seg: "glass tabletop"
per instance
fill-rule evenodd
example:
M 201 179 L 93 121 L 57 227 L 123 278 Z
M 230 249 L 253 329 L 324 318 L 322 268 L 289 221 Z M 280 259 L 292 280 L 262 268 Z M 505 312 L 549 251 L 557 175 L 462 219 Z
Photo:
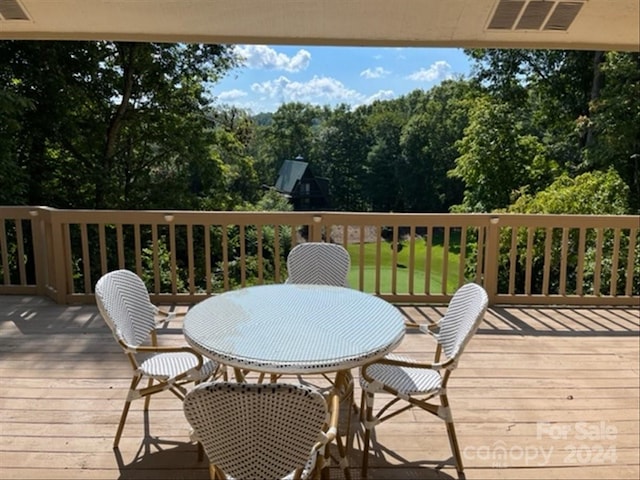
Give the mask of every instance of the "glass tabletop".
M 279 284 L 256 286 L 232 291 L 206 299 L 189 310 L 184 320 L 184 333 L 187 340 L 196 350 L 227 365 L 270 373 L 300 373 L 329 372 L 356 367 L 385 355 L 400 343 L 404 335 L 404 318 L 397 308 L 380 298 L 349 288 L 314 285 Z

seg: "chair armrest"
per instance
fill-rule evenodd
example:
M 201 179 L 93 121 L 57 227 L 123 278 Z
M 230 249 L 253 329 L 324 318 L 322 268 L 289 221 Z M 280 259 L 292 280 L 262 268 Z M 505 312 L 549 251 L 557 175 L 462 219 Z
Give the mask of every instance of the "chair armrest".
M 405 328 L 410 330 L 417 329 L 424 333 L 427 333 L 435 337 L 436 337 L 439 329 L 439 322 L 429 323 L 419 323 L 405 322 Z
M 127 347 L 125 344 L 125 351 L 132 353 L 189 353 L 193 355 L 198 359 L 198 363 L 194 369 L 199 370 L 202 368 L 204 361 L 203 356 L 192 348 L 187 346 L 178 346 L 174 347 L 168 346 L 151 346 Z
M 450 359 L 445 362 L 430 363 L 428 362 L 418 362 L 394 359 L 385 357 L 365 365 L 361 368 L 361 375 L 369 382 L 375 381 L 367 373 L 367 369 L 373 365 L 380 364 L 401 367 L 422 369 L 437 370 L 446 369 L 449 364 L 452 363 Z
M 155 315 L 160 317 L 156 323 L 158 323 L 172 320 L 179 317 L 183 317 L 187 312 L 181 312 L 169 311 L 158 307 L 153 305 Z

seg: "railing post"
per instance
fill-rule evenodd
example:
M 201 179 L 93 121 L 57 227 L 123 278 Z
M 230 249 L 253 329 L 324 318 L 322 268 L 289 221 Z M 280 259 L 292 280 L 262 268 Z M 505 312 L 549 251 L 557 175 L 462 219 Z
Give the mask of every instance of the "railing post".
M 38 209 L 34 208 L 28 212 L 31 217 L 31 228 L 33 244 L 34 261 L 35 279 L 37 295 L 42 296 L 46 295 L 47 285 L 47 276 L 46 253 L 44 249 L 46 248 L 46 241 L 44 237 L 44 221 Z
M 500 217 L 497 215 L 491 215 L 489 219 L 487 230 L 484 260 L 484 274 L 483 279 L 484 287 L 488 295 L 489 304 L 494 305 L 498 291 L 498 276 L 499 254 L 499 229 Z
M 322 242 L 322 214 L 314 214 L 312 218 L 313 221 L 310 223 L 309 234 L 309 241 L 314 242 Z
M 64 228 L 63 224 L 58 221 L 55 209 L 50 209 L 51 229 L 51 237 L 52 247 L 51 251 L 54 252 L 54 259 L 53 264 L 54 270 L 53 274 L 55 290 L 54 300 L 59 304 L 66 304 L 67 284 L 72 280 L 66 278 L 66 274 L 67 270 L 65 264 L 68 253 L 68 246 L 65 241 Z

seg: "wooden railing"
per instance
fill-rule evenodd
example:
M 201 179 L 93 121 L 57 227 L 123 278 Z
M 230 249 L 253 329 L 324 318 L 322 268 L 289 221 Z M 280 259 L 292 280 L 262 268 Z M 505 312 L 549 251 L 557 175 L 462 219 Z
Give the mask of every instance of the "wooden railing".
M 446 303 L 458 286 L 470 280 L 485 285 L 492 304 L 640 305 L 640 220 L 638 216 L 353 213 L 341 212 L 241 212 L 61 210 L 45 207 L 0 207 L 0 294 L 47 295 L 59 303 L 93 303 L 93 288 L 99 276 L 113 269 L 126 268 L 135 271 L 145 280 L 154 301 L 193 303 L 209 295 L 253 284 L 281 282 L 286 278 L 286 257 L 291 248 L 301 241 L 332 241 L 346 246 L 352 256 L 351 286 L 398 303 Z

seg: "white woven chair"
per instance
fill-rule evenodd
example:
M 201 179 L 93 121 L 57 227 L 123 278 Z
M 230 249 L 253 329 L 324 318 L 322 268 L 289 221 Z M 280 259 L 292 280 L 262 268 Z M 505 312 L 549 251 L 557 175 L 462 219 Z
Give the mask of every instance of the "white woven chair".
M 288 277 L 285 283 L 324 285 L 344 287 L 349 287 L 348 278 L 351 262 L 350 255 L 345 248 L 337 244 L 321 242 L 307 242 L 296 245 L 290 252 L 287 258 Z M 302 384 L 316 388 L 321 387 L 309 382 L 299 375 L 297 380 Z M 327 375 L 323 375 L 331 384 L 331 380 Z M 272 376 L 272 382 L 278 377 Z
M 156 331 L 156 315 L 163 321 L 169 321 L 175 314 L 161 310 L 151 303 L 145 284 L 135 273 L 127 270 L 118 270 L 107 273 L 98 280 L 95 289 L 96 302 L 102 316 L 111 329 L 114 336 L 128 357 L 134 372 L 114 441 L 114 448 L 118 447 L 131 402 L 136 399 L 145 398 L 145 410 L 148 410 L 150 395 L 168 390 L 182 400 L 186 393 L 185 384 L 192 382 L 200 382 L 213 376 L 218 369 L 217 363 L 203 357 L 188 346 L 171 347 L 158 345 Z M 142 378 L 148 378 L 147 387 L 137 388 Z
M 287 258 L 288 277 L 286 283 L 303 284 L 316 284 L 349 287 L 348 276 L 350 268 L 350 256 L 347 250 L 339 244 L 319 242 L 307 242 L 296 245 L 290 252 Z
M 478 328 L 483 319 L 488 306 L 488 298 L 485 290 L 477 284 L 469 283 L 459 288 L 454 294 L 448 306 L 446 313 L 437 324 L 427 327 L 421 325 L 420 330 L 433 336 L 437 343 L 433 363 L 422 363 L 408 357 L 390 354 L 382 359 L 362 367 L 360 381 L 362 390 L 361 417 L 365 429 L 362 470 L 363 478 L 367 475 L 369 446 L 371 433 L 375 425 L 414 407 L 422 408 L 445 421 L 450 444 L 456 468 L 460 475 L 463 471 L 463 464 L 455 432 L 452 416 L 446 391 L 447 383 L 451 373 L 457 366 L 460 357 L 466 345 Z M 394 398 L 373 414 L 374 394 L 381 392 L 391 394 Z M 388 413 L 388 408 L 400 401 L 408 402 L 403 407 Z M 428 400 L 439 396 L 440 404 L 429 403 Z
M 335 438 L 338 418 L 338 401 L 335 395 L 330 396 L 328 402 L 318 391 L 299 385 L 280 383 L 265 384 L 220 382 L 199 385 L 187 394 L 184 401 L 184 413 L 193 430 L 194 438 L 202 444 L 210 462 L 210 474 L 212 479 L 270 480 L 284 478 L 297 479 L 314 477 L 322 468 L 325 447 Z

